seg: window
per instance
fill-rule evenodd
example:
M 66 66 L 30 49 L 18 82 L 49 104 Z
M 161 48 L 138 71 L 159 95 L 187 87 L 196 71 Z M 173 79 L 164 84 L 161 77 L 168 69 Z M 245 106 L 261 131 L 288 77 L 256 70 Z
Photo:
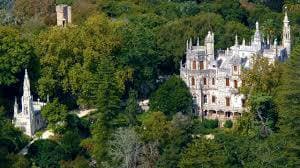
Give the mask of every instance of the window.
M 244 99 L 240 100 L 242 101 L 242 107 L 246 107 L 246 100 Z
M 226 86 L 230 86 L 229 78 L 226 78 Z
M 203 98 L 205 105 L 207 102 L 207 95 L 202 96 L 205 98 Z
M 191 79 L 191 83 L 193 87 L 195 84 L 195 80 L 193 76 Z
M 215 78 L 212 78 L 212 85 L 215 85 Z
M 230 98 L 228 97 L 226 97 L 226 106 L 230 106 Z
M 204 69 L 204 65 L 203 61 L 200 61 L 200 70 L 203 70 Z
M 216 101 L 216 97 L 214 96 L 212 96 L 212 103 L 215 103 Z
M 238 81 L 236 80 L 234 80 L 234 88 L 238 88 Z
M 234 71 L 237 71 L 237 66 L 234 66 Z
M 192 68 L 194 70 L 196 70 L 196 61 L 193 61 Z
M 207 81 L 205 77 L 203 79 L 203 84 L 206 85 L 207 85 Z

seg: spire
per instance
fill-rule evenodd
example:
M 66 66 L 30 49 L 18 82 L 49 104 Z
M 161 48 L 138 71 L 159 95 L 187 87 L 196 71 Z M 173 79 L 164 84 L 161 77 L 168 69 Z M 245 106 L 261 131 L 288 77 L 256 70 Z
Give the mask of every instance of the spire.
M 289 23 L 289 21 L 287 13 L 287 7 L 285 7 L 285 12 L 284 21 L 283 22 L 285 23 Z
M 197 39 L 197 46 L 201 45 L 199 43 L 199 36 Z
M 256 25 L 256 31 L 259 31 L 259 24 L 257 20 Z
M 27 114 L 32 115 L 30 114 L 31 112 L 32 107 L 32 102 L 30 90 L 30 83 L 28 75 L 27 69 L 25 69 L 25 73 L 24 77 L 23 88 L 22 105 L 22 113 L 25 115 L 29 115 Z
M 192 48 L 192 38 L 190 38 L 189 47 L 191 50 Z
M 236 33 L 235 40 L 235 46 L 238 46 L 238 37 Z
M 25 69 L 25 72 L 23 86 L 23 96 L 30 96 L 30 83 L 28 75 L 27 69 Z
M 243 40 L 242 45 L 245 46 L 246 45 L 245 42 L 245 38 L 243 38 Z
M 18 107 L 17 98 L 15 96 L 14 109 L 14 117 L 16 117 L 18 113 Z
M 285 14 L 284 18 L 283 23 L 282 43 L 283 47 L 286 48 L 287 54 L 288 56 L 291 52 L 291 39 L 290 34 L 291 36 L 291 31 L 288 18 L 287 13 L 287 7 L 285 7 Z

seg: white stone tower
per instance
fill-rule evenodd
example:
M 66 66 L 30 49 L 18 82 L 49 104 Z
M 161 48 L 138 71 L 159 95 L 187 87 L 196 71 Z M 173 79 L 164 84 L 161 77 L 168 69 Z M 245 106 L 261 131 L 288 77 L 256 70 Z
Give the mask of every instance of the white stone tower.
M 283 32 L 282 45 L 285 49 L 286 47 L 287 54 L 290 55 L 291 51 L 291 42 L 290 29 L 289 20 L 287 15 L 287 11 L 285 9 L 285 16 L 283 22 Z
M 57 20 L 57 26 L 61 26 L 63 27 L 67 26 L 67 25 L 72 23 L 71 18 L 72 17 L 71 14 L 71 6 L 66 5 L 62 4 L 56 6 Z

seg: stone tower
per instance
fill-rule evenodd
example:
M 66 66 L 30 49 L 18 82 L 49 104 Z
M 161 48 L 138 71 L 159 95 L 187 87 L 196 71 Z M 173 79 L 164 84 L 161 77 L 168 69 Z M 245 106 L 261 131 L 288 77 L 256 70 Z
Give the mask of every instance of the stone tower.
M 64 27 L 68 25 L 69 24 L 71 24 L 71 6 L 66 5 L 62 4 L 56 6 L 57 20 L 57 26 L 61 26 Z
M 285 16 L 283 22 L 283 31 L 282 46 L 286 48 L 287 54 L 290 55 L 291 49 L 291 43 L 290 28 L 289 22 L 287 14 L 287 11 L 285 11 Z

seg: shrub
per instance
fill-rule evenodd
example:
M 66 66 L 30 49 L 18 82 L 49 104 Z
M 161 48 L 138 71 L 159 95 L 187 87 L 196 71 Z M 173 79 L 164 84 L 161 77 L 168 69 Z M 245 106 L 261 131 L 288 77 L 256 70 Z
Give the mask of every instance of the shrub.
M 203 122 L 204 127 L 208 129 L 213 129 L 218 128 L 219 122 L 216 118 L 215 120 L 204 119 Z
M 234 123 L 230 120 L 226 120 L 225 124 L 224 122 L 224 127 L 227 128 L 232 128 L 233 124 Z

